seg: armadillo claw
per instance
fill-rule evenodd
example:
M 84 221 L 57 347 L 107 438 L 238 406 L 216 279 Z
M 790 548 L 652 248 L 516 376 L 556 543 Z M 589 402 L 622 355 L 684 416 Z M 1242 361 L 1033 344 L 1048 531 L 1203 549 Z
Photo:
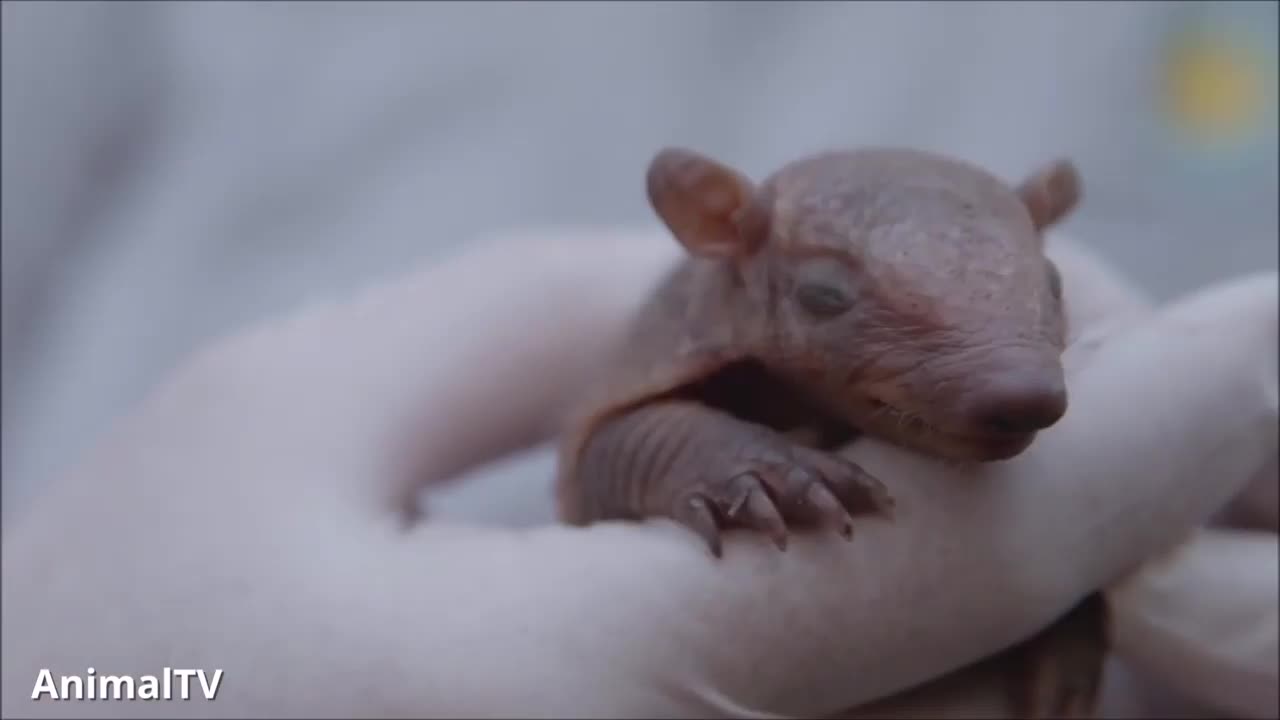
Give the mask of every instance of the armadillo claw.
M 763 534 L 771 539 L 780 551 L 786 550 L 788 532 L 786 522 L 770 498 L 761 478 L 757 474 L 749 472 L 736 477 L 732 482 L 737 485 L 738 496 L 728 508 L 725 514 L 728 522 Z
M 758 457 L 737 465 L 733 471 L 695 484 L 682 495 L 671 514 L 673 519 L 701 536 L 715 557 L 721 556 L 721 532 L 730 529 L 742 529 L 766 535 L 781 551 L 787 548 L 789 527 L 831 527 L 847 540 L 852 539 L 855 515 L 887 511 L 892 502 L 883 486 L 855 464 L 824 453 L 798 448 L 784 458 Z
M 819 471 L 828 487 L 836 494 L 844 508 L 852 515 L 875 514 L 891 516 L 895 503 L 886 486 L 859 465 L 836 454 L 804 448 L 797 448 L 796 452 L 805 462 Z
M 691 530 L 701 537 L 714 557 L 719 558 L 722 554 L 720 532 L 712 505 L 708 498 L 698 493 L 694 493 L 685 497 L 675 508 L 673 514 L 673 519 Z

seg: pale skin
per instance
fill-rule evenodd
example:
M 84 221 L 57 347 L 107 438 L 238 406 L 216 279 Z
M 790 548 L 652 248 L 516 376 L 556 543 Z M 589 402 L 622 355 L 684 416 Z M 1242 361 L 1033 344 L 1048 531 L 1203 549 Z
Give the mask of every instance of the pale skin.
M 655 154 L 647 174 L 648 197 L 656 213 L 689 256 L 661 282 L 628 330 L 630 334 L 596 405 L 588 405 L 563 446 L 559 493 L 562 518 L 574 523 L 666 516 L 699 535 L 716 558 L 722 556 L 722 532 L 737 529 L 761 533 L 785 551 L 791 529 L 823 527 L 851 541 L 856 515 L 890 515 L 895 502 L 880 479 L 834 452 L 862 434 L 948 461 L 992 461 L 1013 459 L 1066 413 L 1068 401 L 1061 358 L 1067 334 L 1059 273 L 1044 253 L 1044 233 L 1077 206 L 1082 182 L 1070 161 L 1052 162 L 1012 187 L 969 163 L 912 149 L 873 149 L 825 152 L 790 163 L 757 185 L 737 170 L 691 150 L 667 149 Z M 1093 716 L 1106 648 L 1105 605 L 1096 595 L 1018 652 L 1026 678 L 1011 683 L 1024 718 Z

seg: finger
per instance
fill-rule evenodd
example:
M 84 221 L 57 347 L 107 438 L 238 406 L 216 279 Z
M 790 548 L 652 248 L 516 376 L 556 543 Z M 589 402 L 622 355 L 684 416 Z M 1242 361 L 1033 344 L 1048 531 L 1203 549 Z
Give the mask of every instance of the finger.
M 1170 554 L 1148 564 L 1108 592 L 1112 618 L 1112 637 L 1117 653 L 1154 682 L 1179 690 L 1179 694 L 1221 712 L 1240 717 L 1262 718 L 1280 715 L 1276 686 L 1280 683 L 1279 592 L 1276 579 L 1280 571 L 1280 544 L 1271 532 L 1216 530 L 1201 530 Z
M 615 714 L 743 715 L 764 712 L 803 716 L 824 715 L 913 687 L 1015 643 L 1043 627 L 1090 589 L 1107 585 L 1157 551 L 1171 545 L 1241 488 L 1255 467 L 1276 450 L 1276 276 L 1270 275 L 1221 287 L 1161 312 L 1138 330 L 1110 341 L 1075 379 L 1076 411 L 1017 459 L 978 471 L 948 468 L 866 439 L 850 455 L 889 485 L 899 501 L 895 524 L 867 524 L 851 545 L 793 535 L 787 555 L 747 544 L 714 565 L 660 525 L 604 524 L 585 531 L 551 527 L 510 537 L 496 531 L 485 536 L 503 549 L 442 545 L 423 530 L 407 543 L 436 570 L 419 590 L 405 589 L 405 596 L 448 603 L 450 624 L 475 627 L 471 637 L 492 637 L 492 649 L 474 646 L 479 668 L 508 657 L 532 657 L 549 645 L 574 648 L 576 658 L 607 656 L 612 662 L 581 664 L 538 673 L 540 708 L 580 714 L 581 708 L 612 707 Z M 478 583 L 493 597 L 522 597 L 499 614 L 474 607 Z M 530 713 L 530 707 L 490 705 L 479 695 L 466 699 L 499 713 Z M 520 669 L 503 659 L 503 677 L 520 677 Z M 455 597 L 439 588 L 465 584 Z
M 507 236 L 479 244 L 466 252 L 344 302 L 313 307 L 212 348 L 170 390 L 214 404 L 227 403 L 227 420 L 252 414 L 259 425 L 271 425 L 276 455 L 315 455 L 340 442 L 347 457 L 359 443 L 370 448 L 368 458 L 395 457 L 397 467 L 347 468 L 341 475 L 380 503 L 401 504 L 424 481 L 441 478 L 546 436 L 557 413 L 598 370 L 641 297 L 675 256 L 675 246 L 653 233 L 579 230 Z M 315 474 L 280 472 L 279 479 L 308 483 L 307 492 L 319 491 Z M 369 477 L 389 478 L 386 485 L 370 484 Z

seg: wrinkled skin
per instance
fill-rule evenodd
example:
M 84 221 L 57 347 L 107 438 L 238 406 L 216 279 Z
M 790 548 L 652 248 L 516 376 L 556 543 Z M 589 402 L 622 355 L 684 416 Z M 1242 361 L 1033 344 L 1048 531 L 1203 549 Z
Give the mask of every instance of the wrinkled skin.
M 996 460 L 1014 456 L 1030 445 L 1036 431 L 1054 423 L 1067 409 L 1060 357 L 1065 334 L 1056 273 L 1042 251 L 1041 234 L 1023 197 L 989 174 L 956 161 L 916 151 L 866 150 L 819 155 L 788 165 L 752 192 L 754 249 L 732 258 L 752 310 L 735 316 L 752 327 L 745 334 L 756 337 L 754 356 L 847 424 L 921 451 L 951 459 Z M 1046 182 L 1062 182 L 1070 167 L 1057 165 L 1029 181 L 1025 195 Z

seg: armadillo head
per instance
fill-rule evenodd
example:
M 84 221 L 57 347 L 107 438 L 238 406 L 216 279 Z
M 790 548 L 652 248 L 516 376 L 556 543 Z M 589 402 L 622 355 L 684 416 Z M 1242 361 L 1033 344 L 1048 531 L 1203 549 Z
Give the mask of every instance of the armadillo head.
M 1069 162 L 1053 163 L 1014 189 L 974 166 L 918 150 L 874 149 L 821 154 L 788 164 L 757 187 L 735 170 L 689 151 L 667 150 L 656 157 L 649 171 L 649 196 L 660 217 L 692 254 L 724 263 L 740 281 L 742 302 L 751 308 L 735 315 L 753 341 L 752 353 L 776 375 L 835 416 L 864 432 L 938 456 L 969 460 L 999 460 L 1017 455 L 1067 411 L 1061 355 L 1065 333 L 1059 277 L 1043 251 L 1043 231 L 1067 214 L 1079 199 L 1079 179 Z

